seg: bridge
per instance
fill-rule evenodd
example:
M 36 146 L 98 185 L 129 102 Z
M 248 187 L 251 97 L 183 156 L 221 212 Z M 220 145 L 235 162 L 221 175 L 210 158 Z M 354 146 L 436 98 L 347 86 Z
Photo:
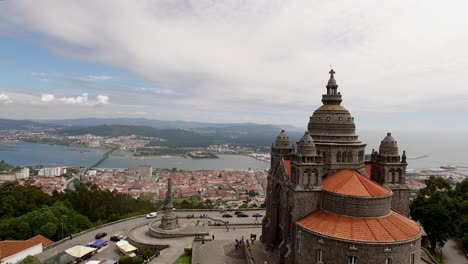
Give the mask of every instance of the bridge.
M 114 147 L 108 151 L 105 153 L 104 153 L 102 157 L 94 163 L 88 167 L 86 168 L 85 173 L 90 170 L 95 169 L 93 168 L 97 167 L 103 162 L 110 156 L 119 150 L 119 147 Z

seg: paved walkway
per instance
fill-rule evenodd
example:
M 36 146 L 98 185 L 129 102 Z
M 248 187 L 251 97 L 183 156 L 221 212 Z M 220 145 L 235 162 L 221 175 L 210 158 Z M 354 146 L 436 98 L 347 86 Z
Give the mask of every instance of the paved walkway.
M 461 243 L 455 240 L 448 240 L 446 244 L 444 246 L 442 250 L 443 259 L 445 264 L 468 264 L 468 260 L 465 254 L 462 246 Z
M 197 264 L 197 263 L 204 264 L 244 264 L 245 260 L 243 248 L 235 249 L 235 238 L 240 240 L 243 236 L 245 239 L 250 238 L 250 234 L 257 234 L 257 240 L 254 244 L 259 243 L 259 237 L 261 234 L 261 228 L 257 226 L 245 226 L 239 227 L 239 226 L 234 229 L 230 228 L 228 232 L 224 227 L 212 228 L 210 234 L 215 236 L 214 241 L 207 241 L 203 244 L 200 242 L 194 242 L 192 258 L 192 263 Z M 263 261 L 258 263 L 263 263 Z

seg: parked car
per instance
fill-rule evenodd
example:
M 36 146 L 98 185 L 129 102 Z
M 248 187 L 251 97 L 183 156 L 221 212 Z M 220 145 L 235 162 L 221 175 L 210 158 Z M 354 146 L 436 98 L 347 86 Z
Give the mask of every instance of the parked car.
M 235 211 L 235 215 L 237 215 L 244 212 L 239 211 Z
M 111 241 L 116 242 L 120 241 L 123 237 L 121 236 L 111 236 L 110 239 Z
M 263 217 L 263 215 L 259 213 L 255 213 L 251 216 L 256 217 Z
M 95 236 L 95 239 L 100 239 L 108 235 L 106 234 L 108 233 L 103 232 L 99 232 L 101 233 L 97 233 Z
M 222 217 L 225 218 L 229 218 L 234 217 L 230 214 L 223 214 Z
M 237 214 L 237 217 L 248 217 L 248 215 L 244 213 L 241 213 Z
M 152 212 L 146 215 L 146 219 L 155 218 L 157 217 L 157 213 L 156 212 Z

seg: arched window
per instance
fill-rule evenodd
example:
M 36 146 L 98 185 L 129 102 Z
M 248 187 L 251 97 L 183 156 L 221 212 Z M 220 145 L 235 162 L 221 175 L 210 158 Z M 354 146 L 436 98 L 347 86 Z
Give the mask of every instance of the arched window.
M 396 179 L 398 183 L 404 183 L 403 175 L 403 171 L 401 169 L 397 169 L 396 172 L 397 177 L 398 175 L 398 179 Z
M 341 152 L 337 152 L 337 154 L 336 158 L 337 162 L 341 162 Z
M 342 155 L 342 161 L 345 162 L 346 162 L 346 152 L 343 152 Z
M 388 173 L 388 176 L 387 183 L 394 183 L 394 169 L 390 169 Z
M 309 178 L 310 170 L 306 169 L 303 174 L 303 185 L 309 185 Z
M 364 151 L 360 150 L 362 151 L 359 151 L 358 157 L 358 161 L 363 161 L 364 159 Z
M 353 160 L 352 161 L 353 157 L 351 152 L 348 152 L 348 162 L 352 162 Z

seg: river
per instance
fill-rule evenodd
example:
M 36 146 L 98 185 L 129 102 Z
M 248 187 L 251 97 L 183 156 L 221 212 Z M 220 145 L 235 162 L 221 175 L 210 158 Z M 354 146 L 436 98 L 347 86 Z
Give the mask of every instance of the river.
M 8 163 L 20 166 L 32 166 L 41 165 L 46 167 L 61 166 L 82 166 L 86 167 L 97 161 L 107 151 L 93 148 L 59 146 L 34 143 L 18 142 L 0 142 L 0 160 L 4 160 Z M 99 168 L 129 168 L 133 169 L 142 164 L 149 164 L 156 168 L 175 168 L 189 170 L 197 170 L 244 169 L 268 169 L 270 164 L 244 155 L 219 155 L 220 159 L 187 159 L 180 157 L 158 157 L 134 158 L 130 152 L 124 151 L 120 151 L 100 164 Z M 2 150 L 2 146 L 7 146 L 6 150 Z

